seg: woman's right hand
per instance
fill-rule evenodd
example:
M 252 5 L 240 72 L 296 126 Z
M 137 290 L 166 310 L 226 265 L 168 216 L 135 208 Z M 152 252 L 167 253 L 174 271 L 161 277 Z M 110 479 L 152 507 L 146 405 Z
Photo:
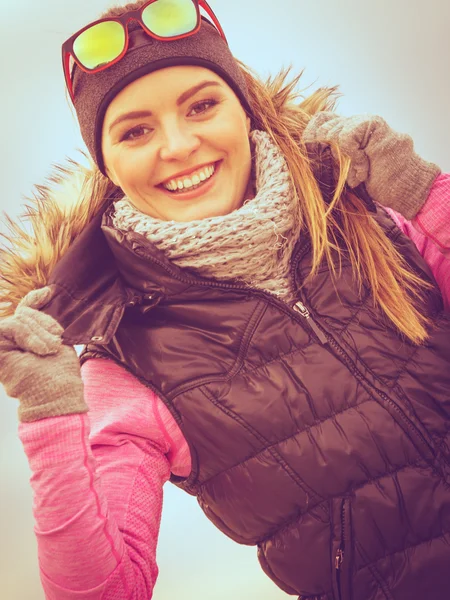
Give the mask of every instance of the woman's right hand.
M 50 301 L 53 291 L 49 286 L 31 292 L 21 301 L 13 316 L 0 320 L 0 381 L 3 385 L 8 396 L 18 399 L 20 403 L 18 413 L 20 422 L 28 422 L 50 417 L 68 414 L 87 412 L 89 409 L 84 399 L 82 382 L 78 357 L 73 347 L 63 344 L 62 337 L 63 329 L 55 319 L 39 310 Z

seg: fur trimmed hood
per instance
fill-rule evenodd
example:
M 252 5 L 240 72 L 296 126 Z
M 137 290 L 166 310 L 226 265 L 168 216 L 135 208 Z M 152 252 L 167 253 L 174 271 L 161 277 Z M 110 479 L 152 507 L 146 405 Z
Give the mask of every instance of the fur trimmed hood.
M 36 185 L 32 196 L 26 198 L 25 211 L 15 220 L 4 213 L 2 226 L 0 254 L 0 318 L 11 315 L 22 298 L 30 291 L 47 285 L 50 274 L 55 266 L 86 226 L 104 205 L 118 198 L 117 188 L 93 166 L 87 167 L 72 159 L 68 159 L 65 165 L 54 165 L 51 173 L 46 179 L 43 185 Z M 90 162 L 89 156 L 80 150 L 83 156 Z

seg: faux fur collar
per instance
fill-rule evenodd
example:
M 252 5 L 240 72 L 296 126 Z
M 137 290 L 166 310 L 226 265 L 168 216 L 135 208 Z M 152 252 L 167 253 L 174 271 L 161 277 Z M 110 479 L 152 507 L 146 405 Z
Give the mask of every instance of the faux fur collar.
M 30 291 L 46 285 L 52 270 L 74 241 L 92 219 L 104 203 L 117 198 L 117 194 L 108 198 L 108 191 L 112 194 L 116 188 L 93 167 L 87 167 L 70 158 L 65 165 L 55 165 L 50 175 L 43 185 L 35 185 L 32 197 L 26 198 L 25 211 L 17 220 L 5 215 L 1 227 L 2 242 L 0 250 L 0 318 L 12 314 L 20 300 Z M 83 152 L 85 158 L 89 159 Z

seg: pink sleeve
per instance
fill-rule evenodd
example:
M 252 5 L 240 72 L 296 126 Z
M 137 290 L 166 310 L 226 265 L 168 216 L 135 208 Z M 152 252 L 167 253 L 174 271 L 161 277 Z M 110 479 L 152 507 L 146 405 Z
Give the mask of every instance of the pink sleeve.
M 412 223 L 415 229 L 424 235 L 436 245 L 446 256 L 450 257 L 450 174 L 441 174 L 435 181 L 425 204 L 413 220 Z
M 156 550 L 162 507 L 162 487 L 172 473 L 186 477 L 191 469 L 189 449 L 173 417 L 159 398 L 122 367 L 104 358 L 86 361 L 82 369 L 86 401 L 90 408 L 88 413 L 54 417 L 19 425 L 19 434 L 32 471 L 31 482 L 34 493 L 33 506 L 41 579 L 47 600 L 115 600 L 122 599 L 149 600 L 157 577 Z
M 391 209 L 387 210 L 399 227 L 414 243 L 430 268 L 442 293 L 445 309 L 450 311 L 450 175 L 443 174 L 436 179 L 425 204 L 415 218 L 411 221 L 406 220 L 403 216 Z

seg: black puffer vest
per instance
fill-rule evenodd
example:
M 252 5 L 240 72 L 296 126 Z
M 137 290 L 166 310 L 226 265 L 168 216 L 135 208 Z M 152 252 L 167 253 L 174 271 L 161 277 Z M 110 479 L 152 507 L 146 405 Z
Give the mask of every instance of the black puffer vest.
M 52 279 L 59 291 L 46 310 L 63 324 L 67 343 L 88 344 L 82 358 L 109 357 L 126 367 L 162 399 L 174 415 L 190 447 L 193 469 L 186 481 L 172 476 L 173 482 L 197 498 L 207 517 L 224 533 L 239 543 L 257 546 L 262 568 L 281 589 L 304 600 L 447 600 L 450 596 L 450 454 L 449 450 L 450 368 L 450 316 L 443 313 L 438 291 L 429 292 L 424 309 L 436 324 L 428 344 L 419 348 L 405 341 L 372 304 L 368 289 L 360 296 L 346 262 L 335 286 L 325 264 L 311 283 L 303 284 L 312 262 L 308 239 L 299 240 L 292 257 L 292 275 L 299 297 L 294 308 L 264 292 L 204 279 L 174 266 L 141 235 L 116 231 L 112 226 L 110 209 L 95 218 L 55 269 Z M 419 273 L 429 277 L 428 269 L 411 241 L 402 234 L 382 210 L 374 216 L 411 266 Z

